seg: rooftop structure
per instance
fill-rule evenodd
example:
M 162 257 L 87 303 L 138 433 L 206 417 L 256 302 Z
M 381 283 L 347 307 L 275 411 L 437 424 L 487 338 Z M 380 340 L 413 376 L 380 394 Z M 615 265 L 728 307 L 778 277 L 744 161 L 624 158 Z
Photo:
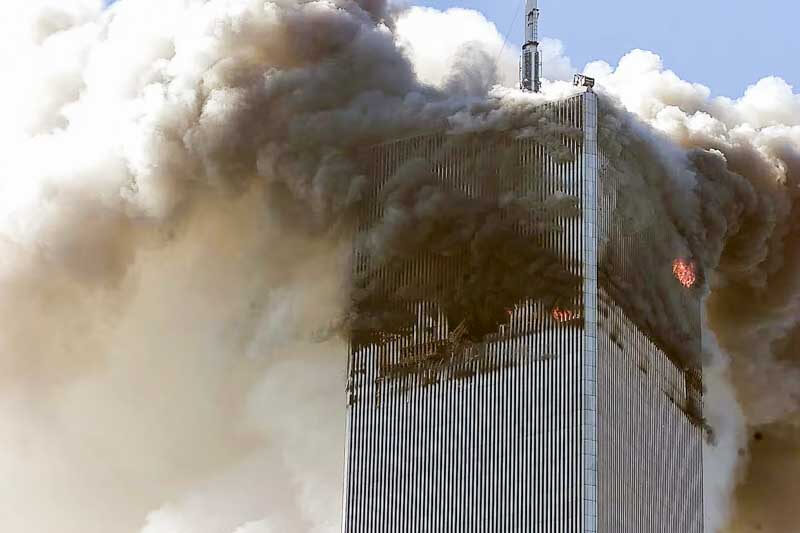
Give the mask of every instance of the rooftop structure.
M 526 0 L 525 35 L 525 41 L 523 45 L 522 54 L 520 65 L 520 87 L 523 91 L 532 92 L 540 92 L 541 88 L 541 59 L 539 49 L 538 20 L 540 12 L 538 8 L 538 0 Z

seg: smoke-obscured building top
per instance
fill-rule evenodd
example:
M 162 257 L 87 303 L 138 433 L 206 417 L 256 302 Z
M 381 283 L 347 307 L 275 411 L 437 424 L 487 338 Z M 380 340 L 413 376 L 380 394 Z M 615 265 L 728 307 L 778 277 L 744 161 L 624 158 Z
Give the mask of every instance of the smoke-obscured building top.
M 699 297 L 704 282 L 651 185 L 631 167 L 619 139 L 612 138 L 595 93 L 589 91 L 569 99 L 532 108 L 524 129 L 488 130 L 460 135 L 431 134 L 385 143 L 365 151 L 364 166 L 372 187 L 365 203 L 354 260 L 355 308 L 348 376 L 348 442 L 344 521 L 346 533 L 559 531 L 698 533 L 702 531 L 702 384 L 699 369 L 700 333 Z

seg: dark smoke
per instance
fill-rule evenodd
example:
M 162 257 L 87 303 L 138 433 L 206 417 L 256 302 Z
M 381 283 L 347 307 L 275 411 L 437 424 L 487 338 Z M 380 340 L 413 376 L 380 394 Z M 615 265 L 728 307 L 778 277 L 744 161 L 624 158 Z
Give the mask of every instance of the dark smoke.
M 577 199 L 564 195 L 545 196 L 541 192 L 521 195 L 517 192 L 524 178 L 518 146 L 512 143 L 515 134 L 496 132 L 450 136 L 432 161 L 462 161 L 469 166 L 465 172 L 477 196 L 460 191 L 436 176 L 429 160 L 418 158 L 403 164 L 382 188 L 376 201 L 383 207 L 383 213 L 365 235 L 361 252 L 370 257 L 373 266 L 356 293 L 356 323 L 352 326 L 358 331 L 379 330 L 395 334 L 410 331 L 413 316 L 389 310 L 389 316 L 400 320 L 387 324 L 377 316 L 400 304 L 431 300 L 437 302 L 451 325 L 465 324 L 472 339 L 478 341 L 508 322 L 510 309 L 527 300 L 539 301 L 548 309 L 560 302 L 566 305 L 575 301 L 580 280 L 568 270 L 562 258 L 547 250 L 541 243 L 548 231 L 558 230 L 557 218 L 577 216 Z M 384 285 L 385 280 L 402 274 L 403 284 L 397 292 Z M 424 272 L 408 267 L 421 259 L 430 263 Z M 563 135 L 574 138 L 577 134 L 568 127 L 561 127 Z M 475 154 L 473 158 L 464 158 L 465 153 Z

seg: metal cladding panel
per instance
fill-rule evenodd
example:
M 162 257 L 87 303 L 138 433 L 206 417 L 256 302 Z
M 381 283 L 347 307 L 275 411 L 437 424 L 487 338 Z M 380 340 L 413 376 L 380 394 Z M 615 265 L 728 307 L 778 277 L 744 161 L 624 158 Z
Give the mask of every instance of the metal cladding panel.
M 699 533 L 703 532 L 702 444 L 704 431 L 684 412 L 687 399 L 686 377 L 656 345 L 637 329 L 620 307 L 601 290 L 600 299 L 603 312 L 598 338 L 599 350 L 598 385 L 598 437 L 599 441 L 598 474 L 599 531 L 608 532 Z
M 702 531 L 702 433 L 680 408 L 680 385 L 688 383 L 683 372 L 628 319 L 622 309 L 599 286 L 598 265 L 603 263 L 601 240 L 615 237 L 609 225 L 609 191 L 602 191 L 605 167 L 597 146 L 597 99 L 590 92 L 547 107 L 559 121 L 581 129 L 582 139 L 565 141 L 575 157 L 567 162 L 554 158 L 547 147 L 531 140 L 514 140 L 524 180 L 515 193 L 569 194 L 578 200 L 580 215 L 560 220 L 557 230 L 529 237 L 558 255 L 569 270 L 581 278 L 581 289 L 573 306 L 580 320 L 557 320 L 557 313 L 536 301 L 518 302 L 510 312 L 510 320 L 446 366 L 427 367 L 424 372 L 387 371 L 424 361 L 430 346 L 442 346 L 458 332 L 458 324 L 450 324 L 436 302 L 421 300 L 412 305 L 413 324 L 406 334 L 352 343 L 348 372 L 348 431 L 343 528 L 344 533 L 583 532 Z M 383 214 L 380 190 L 411 158 L 427 159 L 439 180 L 471 197 L 486 197 L 503 193 L 474 170 L 481 150 L 470 144 L 449 148 L 446 135 L 426 135 L 375 146 L 366 154 L 373 189 L 359 228 L 366 232 Z M 389 292 L 405 285 L 413 276 L 458 275 L 460 266 L 426 254 L 399 271 L 377 270 Z M 354 259 L 354 276 L 376 275 L 372 257 L 358 250 Z M 645 380 L 637 365 L 643 358 L 649 361 Z M 613 332 L 625 325 L 624 339 Z M 670 378 L 659 382 L 656 369 Z M 656 526 L 658 519 L 676 527 Z
M 394 532 L 399 531 L 473 532 L 498 531 L 576 531 L 580 524 L 580 413 L 578 380 L 580 344 L 580 330 L 566 325 L 562 331 L 526 336 L 509 343 L 487 346 L 488 358 L 499 370 L 482 373 L 467 381 L 451 380 L 425 387 L 396 382 L 381 385 L 380 404 L 361 400 L 351 406 L 352 430 L 350 436 L 350 458 L 344 531 Z M 364 374 L 365 387 L 360 388 L 365 397 L 375 399 L 377 384 L 367 384 L 378 369 L 369 366 Z M 367 365 L 379 358 L 358 354 Z M 521 358 L 519 345 L 528 347 L 530 353 Z

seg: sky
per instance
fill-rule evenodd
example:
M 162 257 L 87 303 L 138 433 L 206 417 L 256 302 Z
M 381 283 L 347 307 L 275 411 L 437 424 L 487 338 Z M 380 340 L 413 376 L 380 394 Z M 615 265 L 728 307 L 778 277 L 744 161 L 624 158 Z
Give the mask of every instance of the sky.
M 636 48 L 654 51 L 662 57 L 667 68 L 673 70 L 683 79 L 704 84 L 717 96 L 739 97 L 747 87 L 768 76 L 779 76 L 796 88 L 800 87 L 800 43 L 796 31 L 796 21 L 800 19 L 800 2 L 793 0 L 762 0 L 757 4 L 740 0 L 674 0 L 670 2 L 646 0 L 608 0 L 601 2 L 590 0 L 539 0 L 541 36 L 559 39 L 564 43 L 566 54 L 579 69 L 592 60 L 602 59 L 613 65 L 626 53 Z M 509 46 L 518 47 L 523 35 L 523 0 L 406 0 L 410 4 L 444 9 L 458 7 L 480 11 L 496 25 L 501 34 L 509 36 Z
M 796 88 L 800 87 L 800 42 L 797 36 L 797 22 L 800 18 L 800 2 L 793 0 L 766 0 L 756 3 L 739 0 L 674 0 L 670 2 L 646 0 L 607 0 L 603 2 L 592 0 L 540 0 L 540 35 L 563 40 L 566 54 L 579 69 L 592 60 L 602 59 L 613 65 L 628 51 L 638 48 L 654 51 L 662 57 L 666 67 L 676 72 L 681 78 L 709 86 L 715 95 L 735 97 L 742 95 L 746 88 L 764 77 L 773 75 L 781 77 Z M 502 35 L 510 28 L 509 41 L 516 48 L 522 40 L 523 30 L 521 0 L 411 0 L 410 3 L 442 9 L 460 7 L 478 10 L 495 23 Z

